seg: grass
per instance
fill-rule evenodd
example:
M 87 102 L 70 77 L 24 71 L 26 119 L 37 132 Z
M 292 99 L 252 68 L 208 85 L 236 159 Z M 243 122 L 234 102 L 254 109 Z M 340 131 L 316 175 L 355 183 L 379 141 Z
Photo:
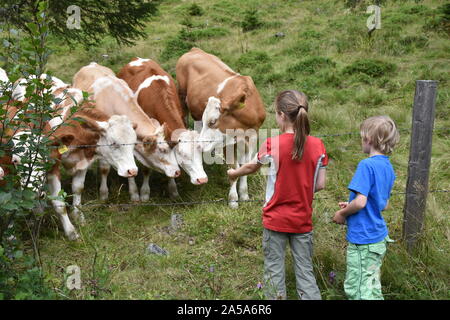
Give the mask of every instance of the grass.
M 55 75 L 68 83 L 79 68 L 94 60 L 117 71 L 134 56 L 155 59 L 174 76 L 177 58 L 193 44 L 218 56 L 233 69 L 243 74 L 252 76 L 263 98 L 268 115 L 262 128 L 276 128 L 273 101 L 279 91 L 294 88 L 303 91 L 310 97 L 310 115 L 313 135 L 358 132 L 360 121 L 372 115 L 389 114 L 401 129 L 409 129 L 416 79 L 439 79 L 435 128 L 448 128 L 434 133 L 430 179 L 430 190 L 450 190 L 450 166 L 448 61 L 449 41 L 445 34 L 426 27 L 427 22 L 444 2 L 436 0 L 386 2 L 382 9 L 382 28 L 367 36 L 365 8 L 347 9 L 340 0 L 307 1 L 196 1 L 202 15 L 189 15 L 190 35 L 180 36 L 186 26 L 181 25 L 191 7 L 186 2 L 173 0 L 162 3 L 159 14 L 147 25 L 148 39 L 139 42 L 133 47 L 120 48 L 107 36 L 97 47 L 86 52 L 81 49 L 70 50 L 55 40 L 55 51 L 48 66 Z M 120 208 L 114 207 L 86 208 L 87 225 L 79 228 L 83 240 L 75 243 L 66 240 L 54 215 L 46 218 L 40 242 L 42 258 L 48 279 L 68 298 L 82 299 L 261 299 L 261 292 L 256 286 L 262 279 L 263 260 L 261 246 L 261 203 L 244 203 L 235 211 L 222 203 L 206 205 Z M 390 208 L 385 214 L 391 237 L 397 241 L 389 247 L 382 270 L 383 291 L 386 299 L 449 299 L 449 193 L 429 193 L 424 232 L 414 255 L 408 255 L 401 240 L 404 195 L 392 195 Z M 358 134 L 323 138 L 330 157 L 326 189 L 318 194 L 314 206 L 314 264 L 317 280 L 324 299 L 344 299 L 343 282 L 345 275 L 345 228 L 329 222 L 337 207 L 336 203 L 348 197 L 347 186 L 358 162 L 365 157 L 360 150 Z M 196 187 L 190 184 L 185 174 L 177 181 L 182 201 L 226 198 L 228 189 L 224 166 L 204 166 L 209 176 L 208 185 Z M 397 176 L 394 193 L 403 192 L 406 184 L 410 138 L 409 131 L 402 131 L 400 143 L 391 157 Z M 83 288 L 78 291 L 64 292 L 65 267 L 74 264 L 81 266 Z M 151 203 L 170 202 L 166 193 L 166 179 L 154 172 L 151 182 Z M 111 174 L 111 194 L 109 203 L 128 203 L 126 181 Z M 263 199 L 266 180 L 260 173 L 249 178 L 249 191 L 252 199 Z M 83 200 L 96 202 L 98 178 L 93 168 L 87 182 Z M 248 32 L 241 32 L 246 13 L 256 8 L 262 25 Z M 297 299 L 291 256 L 287 254 L 287 286 L 289 299 Z M 173 213 L 183 214 L 184 226 L 176 232 L 169 232 L 170 218 Z M 169 256 L 148 255 L 145 250 L 149 243 L 155 243 L 169 251 Z M 65 190 L 70 190 L 69 180 L 65 179 Z M 336 274 L 335 280 L 329 280 L 330 271 Z M 275 37 L 276 32 L 283 32 L 286 37 Z

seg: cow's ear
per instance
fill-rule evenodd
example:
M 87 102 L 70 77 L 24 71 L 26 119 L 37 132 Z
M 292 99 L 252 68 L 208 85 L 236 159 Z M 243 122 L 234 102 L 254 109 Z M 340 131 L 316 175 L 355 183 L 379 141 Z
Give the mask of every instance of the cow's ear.
M 73 134 L 69 133 L 61 135 L 59 135 L 52 138 L 52 141 L 54 141 L 50 144 L 53 146 L 67 145 L 66 146 L 70 145 L 75 138 Z
M 60 139 L 61 143 L 67 146 L 70 145 L 75 138 L 73 134 L 65 134 L 64 136 L 60 137 Z
M 142 140 L 144 144 L 144 149 L 148 151 L 152 151 L 155 150 L 157 142 L 157 137 L 153 135 L 149 135 L 151 136 L 147 136 Z
M 105 132 L 107 128 L 108 124 L 107 122 L 96 121 L 92 119 L 87 118 L 83 118 L 81 125 L 82 128 L 93 131 L 99 133 Z

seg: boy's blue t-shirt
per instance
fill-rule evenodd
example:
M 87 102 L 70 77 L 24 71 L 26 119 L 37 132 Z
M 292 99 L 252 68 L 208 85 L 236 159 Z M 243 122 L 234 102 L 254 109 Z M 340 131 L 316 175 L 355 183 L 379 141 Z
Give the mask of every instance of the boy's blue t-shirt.
M 388 156 L 382 155 L 377 155 L 362 160 L 358 165 L 355 173 L 348 187 L 350 191 L 349 202 L 356 198 L 356 193 L 361 193 L 367 197 L 367 203 L 365 207 L 356 213 L 347 217 L 347 240 L 352 243 L 357 244 L 368 244 L 382 241 L 388 234 L 387 226 L 381 213 L 386 206 L 388 200 L 396 177 Z

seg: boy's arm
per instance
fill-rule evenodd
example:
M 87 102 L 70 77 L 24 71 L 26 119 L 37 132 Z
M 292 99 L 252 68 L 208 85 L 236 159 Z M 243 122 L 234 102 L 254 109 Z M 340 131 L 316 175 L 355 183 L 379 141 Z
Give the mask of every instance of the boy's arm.
M 356 198 L 351 201 L 347 206 L 337 211 L 333 219 L 333 222 L 340 224 L 345 224 L 345 218 L 357 212 L 365 207 L 367 202 L 367 197 L 360 193 L 357 193 L 357 194 Z
M 389 203 L 389 198 L 386 203 L 386 205 L 384 209 L 382 210 L 384 211 L 388 209 Z

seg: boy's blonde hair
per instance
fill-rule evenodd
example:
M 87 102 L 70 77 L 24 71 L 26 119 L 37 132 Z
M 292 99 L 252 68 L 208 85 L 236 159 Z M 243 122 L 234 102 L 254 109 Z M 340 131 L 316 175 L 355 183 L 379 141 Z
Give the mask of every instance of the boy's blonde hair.
M 392 152 L 394 147 L 399 141 L 400 136 L 395 124 L 393 120 L 388 116 L 373 116 L 363 121 L 360 127 L 361 136 L 363 140 L 370 141 L 372 146 L 378 151 L 384 154 L 388 154 Z

